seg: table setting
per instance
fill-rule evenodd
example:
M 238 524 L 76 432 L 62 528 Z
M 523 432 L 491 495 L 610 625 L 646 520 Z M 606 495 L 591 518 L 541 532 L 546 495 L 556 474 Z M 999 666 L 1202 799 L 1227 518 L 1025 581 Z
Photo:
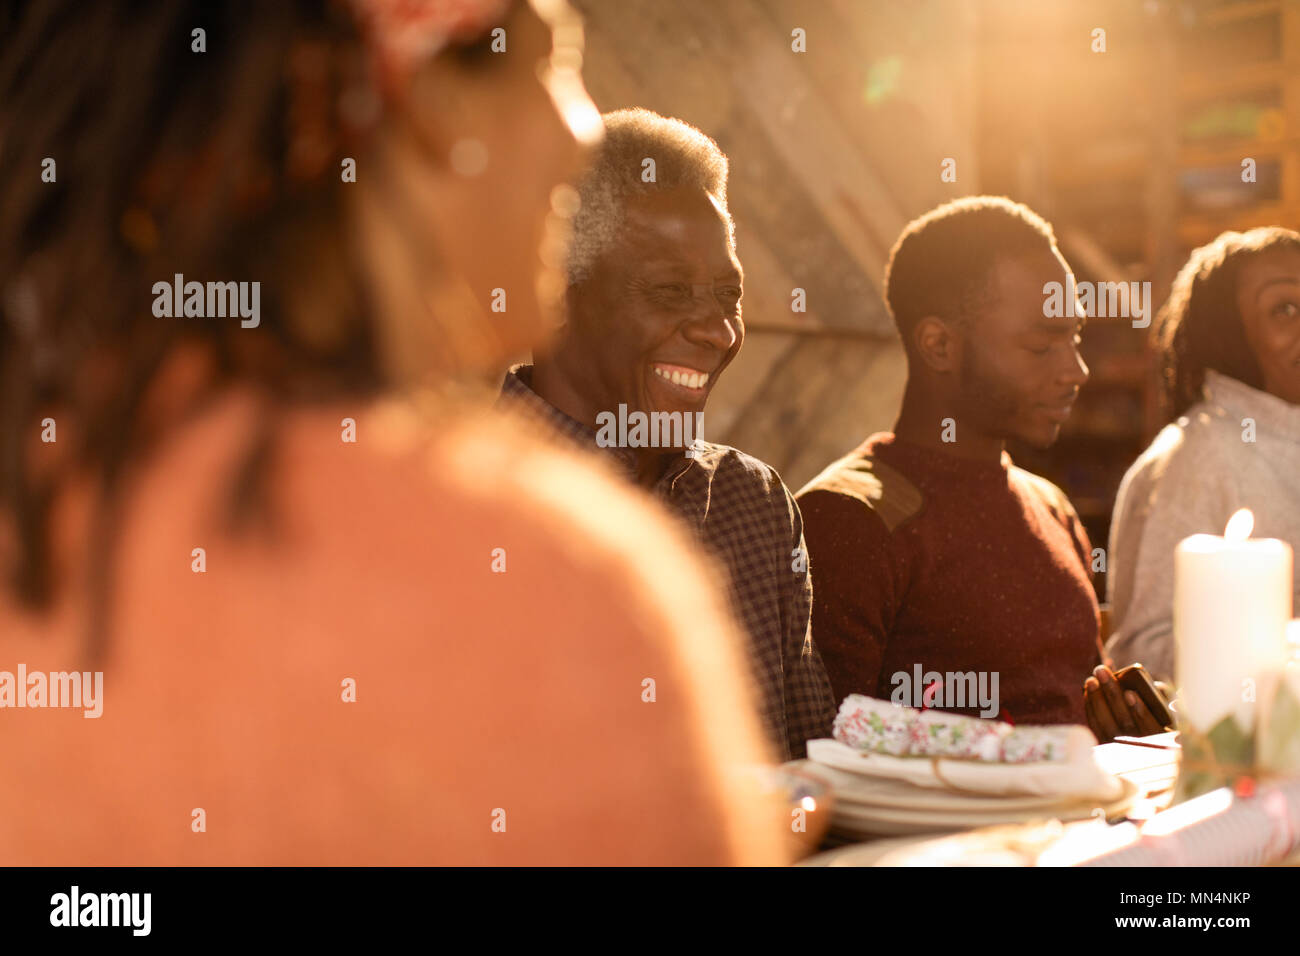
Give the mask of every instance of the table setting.
M 1249 511 L 1233 517 L 1223 537 L 1196 534 L 1179 544 L 1175 568 L 1174 619 L 1177 698 L 1169 706 L 1178 727 L 1165 733 L 1100 742 L 1085 726 L 1020 726 L 850 694 L 842 701 L 829 738 L 808 741 L 807 756 L 782 767 L 805 824 L 803 866 L 1251 866 L 1300 863 L 1300 620 L 1291 621 L 1292 549 L 1282 541 L 1250 539 Z

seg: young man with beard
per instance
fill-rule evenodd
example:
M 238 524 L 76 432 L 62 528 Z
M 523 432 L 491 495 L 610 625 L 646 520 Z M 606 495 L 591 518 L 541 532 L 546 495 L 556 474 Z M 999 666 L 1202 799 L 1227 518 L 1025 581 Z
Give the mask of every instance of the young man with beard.
M 1048 481 L 1014 466 L 1004 448 L 1008 438 L 1045 448 L 1053 443 L 1089 373 L 1077 350 L 1082 319 L 1045 316 L 1046 286 L 1070 273 L 1048 224 L 1026 207 L 1003 198 L 973 197 L 945 204 L 909 224 L 892 250 L 885 278 L 885 295 L 905 347 L 910 374 L 894 432 L 873 435 L 849 455 L 831 465 L 799 493 L 815 586 L 814 629 L 837 699 L 854 692 L 887 699 L 916 672 L 998 674 L 1001 716 L 1019 724 L 1089 723 L 1103 740 L 1117 733 L 1154 733 L 1162 729 L 1131 691 L 1121 691 L 1099 656 L 1099 611 L 1090 577 L 1090 542 L 1066 495 Z M 931 706 L 974 714 L 979 708 L 926 697 Z
M 726 196 L 727 159 L 711 139 L 687 124 L 643 110 L 622 110 L 604 115 L 606 135 L 594 164 L 580 184 L 581 207 L 573 223 L 565 322 L 553 349 L 510 371 L 503 386 L 503 404 L 525 414 L 558 439 L 600 453 L 617 470 L 652 493 L 690 529 L 727 574 L 716 579 L 749 635 L 749 655 L 765 722 L 776 753 L 784 759 L 803 756 L 806 740 L 829 735 L 834 706 L 826 673 L 810 634 L 811 589 L 799 510 L 775 469 L 735 449 L 695 438 L 709 393 L 742 346 L 744 329 L 741 313 L 742 278 Z M 651 434 L 625 427 L 625 421 L 649 417 Z M 664 420 L 676 423 L 671 430 L 655 426 Z

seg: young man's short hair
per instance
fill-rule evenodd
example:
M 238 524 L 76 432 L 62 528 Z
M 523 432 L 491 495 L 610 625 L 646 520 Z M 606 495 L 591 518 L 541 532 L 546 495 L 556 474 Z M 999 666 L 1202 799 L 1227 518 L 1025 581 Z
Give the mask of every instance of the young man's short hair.
M 919 320 L 930 315 L 952 320 L 965 319 L 987 302 L 994 267 L 1000 259 L 1029 253 L 1056 252 L 1056 241 L 1051 225 L 1026 206 L 1004 197 L 982 196 L 964 198 L 943 204 L 907 224 L 891 251 L 885 274 L 885 297 L 905 346 L 911 349 L 911 335 Z

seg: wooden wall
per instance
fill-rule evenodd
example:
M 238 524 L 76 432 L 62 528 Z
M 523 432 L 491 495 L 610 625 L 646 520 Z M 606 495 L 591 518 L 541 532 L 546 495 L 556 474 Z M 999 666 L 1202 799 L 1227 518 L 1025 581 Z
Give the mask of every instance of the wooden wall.
M 1227 228 L 1300 224 L 1300 0 L 574 0 L 587 19 L 586 84 L 601 109 L 638 105 L 687 120 L 714 137 L 731 159 L 730 199 L 746 274 L 744 350 L 716 388 L 706 420 L 708 437 L 740 447 L 774 465 L 794 489 L 871 432 L 892 427 L 905 379 L 905 363 L 880 292 L 887 253 L 906 221 L 947 199 L 989 191 L 1026 202 L 1052 221 L 1067 259 L 1082 281 L 1150 281 L 1156 308 L 1189 250 Z M 1082 350 L 1093 375 L 1059 441 L 1048 452 L 1011 445 L 1013 458 L 1066 489 L 1097 546 L 1106 545 L 1115 491 L 1125 471 L 1162 424 L 1150 335 L 1126 319 L 1090 322 Z M 1259 182 L 1242 183 L 1239 168 L 1244 156 L 1258 160 Z M 939 168 L 946 157 L 957 160 L 957 182 L 942 182 Z M 791 312 L 791 291 L 806 289 L 808 313 Z M 806 31 L 806 53 L 790 49 L 794 29 Z M 1097 28 L 1106 30 L 1104 52 L 1094 42 Z

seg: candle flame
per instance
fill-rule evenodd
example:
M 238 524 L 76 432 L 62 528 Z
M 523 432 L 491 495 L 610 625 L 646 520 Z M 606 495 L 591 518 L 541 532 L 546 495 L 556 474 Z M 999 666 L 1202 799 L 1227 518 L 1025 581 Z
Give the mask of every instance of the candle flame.
M 1252 512 L 1248 509 L 1242 508 L 1235 512 L 1228 521 L 1224 534 L 1225 539 L 1233 541 L 1243 541 L 1249 538 L 1253 528 L 1254 520 Z

